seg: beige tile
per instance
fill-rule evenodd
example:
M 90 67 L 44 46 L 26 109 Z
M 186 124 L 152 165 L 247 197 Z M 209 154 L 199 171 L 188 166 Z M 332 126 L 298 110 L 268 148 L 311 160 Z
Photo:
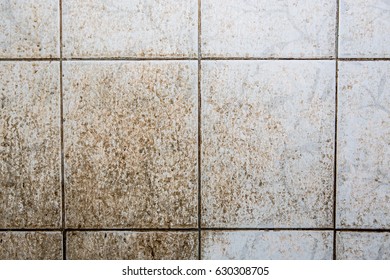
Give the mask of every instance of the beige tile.
M 257 259 L 294 260 L 314 260 L 312 259 L 323 260 L 332 259 L 333 251 L 333 232 L 309 231 L 206 231 L 202 233 L 202 259 L 227 260 L 253 260 Z
M 389 228 L 390 224 L 390 112 L 390 62 L 343 62 L 339 63 L 338 126 L 338 150 L 337 173 L 337 226 L 344 228 L 354 228 L 358 227 L 369 228 Z
M 63 49 L 65 57 L 196 57 L 198 50 L 197 44 L 198 28 L 197 0 L 182 0 L 179 5 L 176 0 L 136 0 L 130 1 L 122 0 L 118 1 L 94 0 L 69 0 L 63 2 Z
M 62 234 L 59 232 L 0 232 L 0 260 L 10 259 L 11 260 L 57 260 L 62 259 Z
M 197 225 L 197 62 L 172 61 L 168 62 L 70 62 L 64 63 L 64 129 L 67 225 L 73 227 L 192 227 Z
M 67 235 L 68 259 L 130 259 L 153 260 L 184 260 L 197 259 L 198 253 L 198 232 L 152 232 L 102 231 L 100 232 L 69 232 Z
M 59 63 L 37 62 L 0 62 L 0 183 L 0 228 L 39 228 L 58 227 L 61 223 L 61 197 L 60 174 L 60 146 Z
M 328 227 L 332 225 L 333 189 L 333 178 L 335 83 L 335 63 L 327 61 L 209 61 L 202 63 L 202 222 L 204 226 L 213 227 Z
M 339 39 L 339 57 L 362 57 L 366 58 L 373 57 L 387 58 L 390 57 L 390 1 L 386 0 L 340 0 L 340 16 Z
M 325 0 L 309 1 L 287 0 L 276 1 L 262 0 L 203 0 L 201 14 L 202 34 L 202 56 L 221 57 L 330 57 L 335 56 L 336 26 L 336 0 Z
M 59 57 L 59 2 L 56 0 L 36 0 L 32 1 L 26 0 L 0 0 L 0 58 L 38 58 Z
M 348 260 L 390 260 L 390 232 L 339 232 L 338 231 L 336 245 L 337 243 L 337 259 Z

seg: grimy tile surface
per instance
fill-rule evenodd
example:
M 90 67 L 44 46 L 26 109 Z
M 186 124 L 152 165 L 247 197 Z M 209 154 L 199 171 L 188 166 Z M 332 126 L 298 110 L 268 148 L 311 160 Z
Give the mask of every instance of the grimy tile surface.
M 335 102 L 335 63 L 330 61 L 207 61 L 202 64 L 202 225 L 210 227 L 332 227 L 333 201 L 333 170 Z
M 198 258 L 198 234 L 195 232 L 138 232 L 118 231 L 114 232 L 106 231 L 98 232 L 70 232 L 67 234 L 68 256 L 69 259 L 129 259 L 160 260 L 165 259 L 172 260 L 189 260 Z
M 0 232 L 0 260 L 6 260 L 4 259 L 13 260 L 57 260 L 62 259 L 62 234 L 59 232 L 40 232 Z
M 337 232 L 337 259 L 350 260 L 390 260 L 390 232 Z
M 60 121 L 59 62 L 6 62 L 2 61 L 0 65 L 0 228 L 49 228 L 61 226 L 61 196 L 60 173 Z
M 377 57 L 382 58 L 390 58 L 390 0 L 340 0 L 339 54 L 340 57 L 344 57 L 373 58 Z
M 135 62 L 104 62 L 64 62 L 64 119 L 66 214 L 66 226 L 80 228 L 103 227 L 195 227 L 197 223 L 197 61 Z
M 313 260 L 311 259 L 323 260 L 332 259 L 333 245 L 333 232 L 309 231 L 235 231 L 207 231 L 202 233 L 202 259 L 227 260 L 243 260 L 266 259 L 273 259 L 280 260 L 285 259 L 300 260 Z
M 60 52 L 59 43 L 59 27 L 59 2 L 56 0 L 36 0 L 32 1 L 26 0 L 0 0 L 0 58 L 41 58 L 58 57 Z
M 339 113 L 338 126 L 337 199 L 337 226 L 341 228 L 390 228 L 390 108 L 390 62 L 341 62 L 339 66 L 339 84 L 338 109 Z
M 250 0 L 245 1 L 229 0 L 202 0 L 202 55 L 206 57 L 334 57 L 335 53 L 336 29 L 336 0 L 303 1 L 295 0 L 286 1 Z
M 114 1 L 96 0 L 68 0 L 63 2 L 63 51 L 65 57 L 196 57 L 198 50 L 197 46 L 198 24 L 197 0 L 181 0 L 180 4 L 175 0 L 135 0 L 131 1 L 125 0 Z

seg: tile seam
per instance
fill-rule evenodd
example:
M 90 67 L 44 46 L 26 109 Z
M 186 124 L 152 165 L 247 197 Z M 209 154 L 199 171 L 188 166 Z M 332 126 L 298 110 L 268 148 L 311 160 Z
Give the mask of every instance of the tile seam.
M 338 136 L 337 132 L 338 128 L 338 71 L 339 49 L 339 36 L 340 0 L 337 0 L 336 13 L 336 22 L 335 45 L 335 59 L 336 57 L 335 64 L 335 117 L 334 121 L 335 125 L 334 137 L 335 141 L 334 144 L 334 165 L 333 174 L 334 178 L 333 185 L 333 260 L 337 260 L 337 253 L 336 222 L 337 200 L 337 146 Z
M 62 52 L 62 4 L 62 0 L 59 0 L 59 20 L 60 52 L 60 56 L 59 60 L 60 66 L 60 134 L 61 156 L 61 193 L 62 199 L 61 203 L 62 211 L 62 218 L 61 216 L 62 224 L 61 228 L 62 232 L 62 254 L 63 260 L 66 260 L 66 236 L 65 213 L 65 187 L 64 178 L 65 180 L 64 171 L 64 144 L 63 121 L 63 83 Z
M 198 210 L 198 260 L 201 260 L 201 241 L 202 227 L 201 222 L 202 224 L 201 215 L 201 196 L 202 198 L 201 191 L 201 151 L 202 139 L 201 128 L 201 62 L 202 58 L 201 51 L 201 0 L 198 0 L 198 55 L 197 59 L 198 65 L 198 105 L 198 145 L 198 167 L 197 165 L 198 171 L 198 202 L 197 206 Z

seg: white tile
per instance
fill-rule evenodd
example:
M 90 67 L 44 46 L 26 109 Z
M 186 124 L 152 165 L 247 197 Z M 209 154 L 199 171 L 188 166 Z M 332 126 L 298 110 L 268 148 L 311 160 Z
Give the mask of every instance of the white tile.
M 59 40 L 60 36 L 59 31 L 59 2 L 56 0 L 0 0 L 0 58 L 42 58 L 59 57 Z
M 332 225 L 335 110 L 335 63 L 330 61 L 207 61 L 202 64 L 202 219 L 204 226 L 213 227 L 327 227 Z
M 386 58 L 390 57 L 390 0 L 340 0 L 340 16 L 339 39 L 339 56 L 348 58 L 353 57 L 372 58 Z
M 68 0 L 63 2 L 63 49 L 65 57 L 180 57 L 196 57 L 198 50 L 197 44 L 198 28 L 197 0 L 181 0 L 179 5 L 176 0 L 136 0 L 130 1 L 124 0 L 110 1 L 102 0 Z
M 332 259 L 333 249 L 333 232 L 309 231 L 240 231 L 207 231 L 202 233 L 202 259 L 227 260 L 253 260 L 257 259 L 292 260 L 327 260 Z
M 337 190 L 337 227 L 350 228 L 362 227 L 377 228 L 389 228 L 390 224 L 390 111 L 390 62 L 340 62 L 339 67 L 338 122 Z
M 336 24 L 336 0 L 299 1 L 295 0 L 280 0 L 276 1 L 262 0 L 203 0 L 201 14 L 202 34 L 202 55 L 208 57 L 331 57 L 335 56 Z

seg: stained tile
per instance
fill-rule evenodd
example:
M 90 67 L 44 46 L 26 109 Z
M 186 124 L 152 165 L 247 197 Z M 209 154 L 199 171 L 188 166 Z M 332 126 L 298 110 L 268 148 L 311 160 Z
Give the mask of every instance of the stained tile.
M 336 7 L 337 1 L 333 0 L 308 1 L 288 0 L 277 1 L 257 0 L 240 1 L 236 0 L 203 0 L 201 16 L 202 30 L 202 55 L 208 57 L 311 57 L 331 57 L 335 56 L 336 26 Z
M 340 0 L 340 15 L 339 38 L 339 57 L 362 57 L 364 58 L 374 57 L 390 57 L 390 1 L 386 0 Z
M 338 232 L 336 244 L 337 244 L 337 259 L 350 260 L 390 260 L 390 234 L 387 232 Z
M 198 0 L 182 0 L 179 5 L 176 0 L 139 0 L 129 1 L 123 0 L 119 1 L 89 0 L 80 1 L 76 0 L 63 1 L 63 49 L 65 57 L 196 57 L 198 50 L 197 44 L 198 28 L 198 14 L 197 10 Z
M 390 107 L 390 62 L 343 62 L 339 63 L 338 128 L 337 195 L 337 226 L 344 228 L 354 228 L 358 227 L 371 228 L 388 228 L 390 224 Z
M 32 1 L 24 0 L 0 0 L 0 58 L 38 58 L 59 57 L 59 2 L 55 0 L 36 0 Z
M 67 233 L 68 259 L 120 259 L 165 260 L 186 260 L 197 259 L 198 245 L 198 236 L 197 232 L 150 232 L 102 231 L 100 232 L 71 232 Z
M 0 69 L 0 218 L 0 228 L 41 228 L 56 227 L 61 224 L 61 197 L 60 174 L 60 144 L 59 63 L 37 62 L 0 62 Z
M 64 62 L 64 118 L 65 171 L 67 226 L 74 227 L 192 227 L 197 225 L 197 62 L 172 61 L 154 62 Z
M 0 232 L 0 260 L 10 259 L 11 260 L 39 260 L 43 259 L 50 260 L 57 260 L 62 259 L 62 234 L 59 232 Z
M 333 189 L 333 167 L 335 87 L 335 62 L 325 61 L 210 61 L 202 63 L 202 223 L 206 227 L 327 227 L 332 225 Z
M 304 260 L 310 260 L 314 259 L 321 260 L 332 259 L 333 249 L 333 232 L 310 231 L 206 231 L 202 233 L 202 259 L 227 260 L 243 260 L 266 259 L 285 260 L 283 259 Z

